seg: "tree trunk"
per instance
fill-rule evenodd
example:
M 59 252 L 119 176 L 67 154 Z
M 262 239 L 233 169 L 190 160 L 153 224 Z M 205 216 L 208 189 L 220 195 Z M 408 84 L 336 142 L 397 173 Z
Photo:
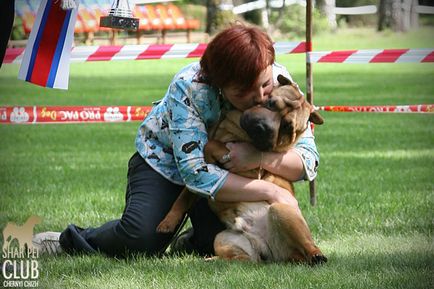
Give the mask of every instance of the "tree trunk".
M 403 20 L 402 5 L 401 0 L 392 0 L 391 6 L 392 4 L 391 11 L 391 26 L 392 30 L 396 32 L 403 31 Z
M 226 26 L 235 19 L 233 12 L 228 8 L 233 7 L 233 0 L 207 0 L 207 15 L 206 32 L 211 35 L 214 34 Z
M 388 27 L 387 21 L 388 19 L 387 13 L 388 11 L 387 7 L 390 1 L 386 0 L 380 0 L 378 11 L 378 24 L 377 29 L 378 31 L 382 31 L 387 27 Z
M 418 4 L 418 0 L 380 0 L 379 8 L 378 21 L 378 31 L 382 31 L 386 28 L 390 28 L 394 31 L 398 31 L 403 32 L 408 31 L 413 28 L 418 28 L 418 15 L 415 10 Z
M 261 19 L 262 25 L 269 33 L 269 19 L 270 13 L 269 4 L 269 0 L 266 0 L 266 6 L 262 9 L 261 10 Z
M 319 11 L 320 9 L 321 14 L 322 14 L 327 18 L 329 26 L 334 32 L 337 28 L 336 15 L 334 12 L 334 9 L 336 5 L 336 0 L 318 0 L 316 1 Z

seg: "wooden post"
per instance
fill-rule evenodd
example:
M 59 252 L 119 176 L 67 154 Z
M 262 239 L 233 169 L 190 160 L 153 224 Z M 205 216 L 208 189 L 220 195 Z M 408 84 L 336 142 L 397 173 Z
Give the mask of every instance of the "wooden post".
M 312 51 L 312 20 L 313 0 L 307 0 L 306 3 L 306 79 L 307 101 L 313 105 L 313 82 L 312 65 L 308 59 L 309 55 L 308 53 Z M 316 187 L 315 180 L 309 181 L 310 198 L 310 202 L 312 206 L 316 206 Z

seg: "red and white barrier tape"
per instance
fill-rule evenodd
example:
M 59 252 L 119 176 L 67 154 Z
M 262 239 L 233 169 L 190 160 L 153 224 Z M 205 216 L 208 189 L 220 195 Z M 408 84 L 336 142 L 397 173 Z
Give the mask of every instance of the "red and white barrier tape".
M 71 106 L 67 107 L 53 106 L 8 106 L 6 107 L 0 107 L 0 124 L 21 124 L 66 123 L 95 123 L 100 122 L 111 123 L 137 121 L 142 121 L 152 108 L 149 106 Z
M 384 112 L 391 113 L 434 113 L 434 104 L 421 104 L 419 105 L 408 105 L 386 106 L 316 106 L 317 110 L 325 111 L 338 112 L 369 112 L 386 113 Z
M 375 50 L 359 50 L 337 51 L 309 52 L 307 61 L 311 63 L 390 63 L 429 62 L 434 62 L 434 49 L 431 48 L 427 49 L 397 49 Z
M 208 44 L 168 44 L 160 45 L 156 44 L 142 45 L 107 46 L 81 46 L 73 47 L 71 53 L 71 62 L 102 61 L 130 60 L 153 59 L 180 58 L 186 58 L 201 57 Z M 306 47 L 305 42 L 278 42 L 274 44 L 276 54 L 302 53 L 306 52 Z M 20 63 L 24 53 L 24 48 L 8 48 L 3 63 Z

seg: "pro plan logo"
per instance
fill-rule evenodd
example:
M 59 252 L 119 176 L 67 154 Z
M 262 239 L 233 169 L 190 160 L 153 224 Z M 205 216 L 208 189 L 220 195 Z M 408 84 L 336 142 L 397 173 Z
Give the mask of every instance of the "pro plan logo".
M 41 218 L 37 216 L 32 216 L 22 225 L 17 225 L 9 221 L 3 231 L 2 267 L 3 287 L 38 287 L 39 270 L 38 257 L 38 252 L 32 243 L 34 225 L 41 223 Z

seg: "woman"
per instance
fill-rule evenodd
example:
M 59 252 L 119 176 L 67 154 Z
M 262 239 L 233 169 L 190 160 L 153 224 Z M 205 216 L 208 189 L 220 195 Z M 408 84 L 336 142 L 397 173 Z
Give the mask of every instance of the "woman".
M 175 235 L 157 233 L 156 228 L 185 186 L 191 191 L 203 197 L 198 201 L 189 214 L 194 230 L 184 236 L 183 245 L 187 244 L 191 249 L 200 254 L 213 254 L 213 237 L 225 227 L 210 210 L 207 204 L 207 198 L 225 202 L 254 201 L 280 202 L 289 204 L 298 211 L 298 204 L 295 198 L 285 190 L 269 182 L 241 177 L 236 172 L 262 167 L 291 181 L 315 178 L 319 158 L 311 131 L 307 131 L 294 148 L 285 153 L 264 153 L 261 161 L 261 154 L 249 143 L 228 143 L 230 153 L 222 160 L 224 168 L 204 163 L 203 148 L 208 139 L 207 129 L 219 120 L 225 109 L 234 108 L 242 111 L 266 101 L 277 82 L 278 73 L 290 78 L 286 69 L 275 62 L 275 54 L 272 42 L 268 35 L 257 28 L 237 24 L 219 33 L 209 44 L 200 62 L 191 64 L 181 70 L 174 78 L 165 96 L 152 110 L 141 125 L 136 140 L 137 151 L 129 161 L 125 208 L 121 218 L 107 223 L 100 227 L 83 229 L 71 224 L 61 233 L 47 232 L 35 235 L 34 242 L 42 252 L 56 253 L 61 251 L 74 252 L 103 252 L 108 255 L 122 257 L 130 253 L 162 254 Z

